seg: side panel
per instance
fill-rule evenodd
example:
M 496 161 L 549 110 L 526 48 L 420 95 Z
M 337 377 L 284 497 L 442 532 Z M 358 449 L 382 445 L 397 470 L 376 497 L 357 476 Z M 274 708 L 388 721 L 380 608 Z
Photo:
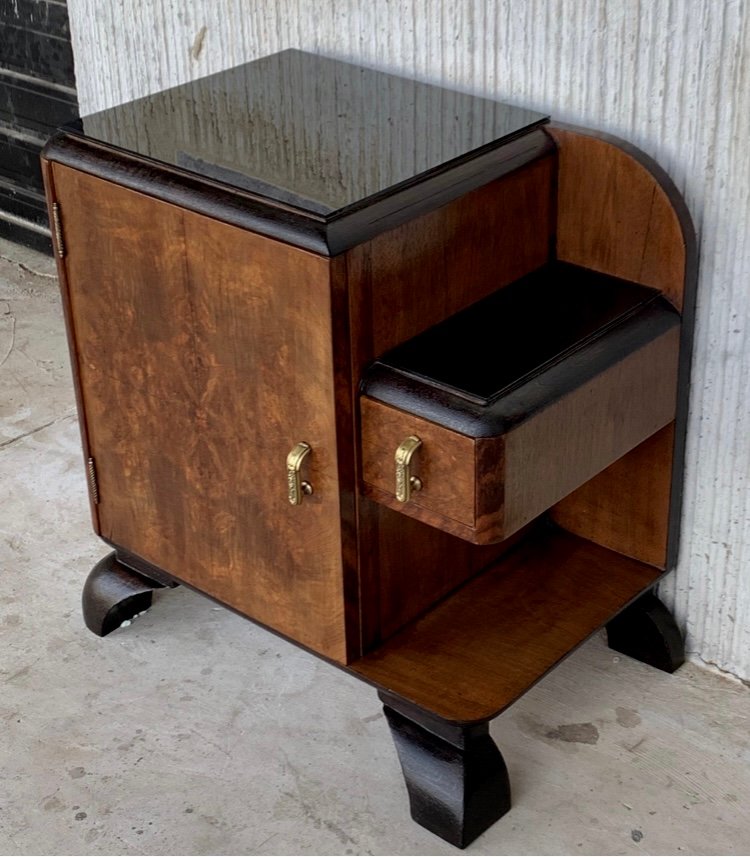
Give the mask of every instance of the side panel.
M 682 314 L 682 326 L 676 424 L 665 429 L 566 498 L 551 513 L 556 523 L 573 533 L 660 568 L 671 568 L 676 562 L 681 514 L 684 458 L 697 271 L 697 243 L 687 207 L 669 178 L 651 159 L 626 142 L 591 131 L 550 126 L 547 130 L 558 145 L 559 167 L 556 253 L 559 259 L 660 289 Z
M 686 267 L 685 235 L 674 202 L 656 176 L 632 153 L 604 139 L 552 126 L 547 129 L 558 145 L 560 166 L 558 184 L 557 255 L 558 259 L 660 289 L 678 310 L 682 309 Z
M 74 338 L 90 453 L 96 461 L 99 485 L 99 532 L 103 537 L 248 616 L 335 660 L 347 660 L 336 439 L 329 262 L 319 257 L 56 164 L 52 168 L 55 194 L 62 208 L 70 335 Z M 302 474 L 315 491 L 296 507 L 288 503 L 285 467 L 287 453 L 301 440 L 313 447 Z

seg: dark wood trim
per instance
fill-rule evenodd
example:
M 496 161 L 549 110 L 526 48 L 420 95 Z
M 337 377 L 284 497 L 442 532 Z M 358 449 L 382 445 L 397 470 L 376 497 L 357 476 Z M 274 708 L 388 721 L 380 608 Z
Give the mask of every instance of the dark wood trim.
M 252 231 L 325 256 L 329 256 L 324 238 L 324 218 L 310 215 L 303 217 L 293 209 L 256 197 L 249 193 L 224 186 L 217 182 L 177 170 L 171 167 L 76 136 L 68 132 L 60 132 L 47 143 L 42 153 L 46 159 L 114 183 L 120 186 L 235 226 Z
M 344 213 L 331 218 L 328 223 L 327 240 L 330 254 L 334 255 L 438 208 L 467 193 L 518 170 L 536 160 L 552 154 L 555 149 L 548 147 L 549 137 L 540 129 L 478 155 L 473 152 L 471 158 L 457 159 L 445 165 L 446 169 L 425 178 L 420 177 L 399 186 L 397 190 L 375 202 L 365 201 L 356 208 L 347 209 Z
M 685 661 L 684 639 L 673 615 L 654 593 L 649 591 L 634 602 L 606 625 L 609 647 L 653 667 L 671 674 L 677 670 Z
M 455 846 L 465 848 L 509 810 L 511 805 L 511 791 L 507 767 L 501 754 L 490 735 L 488 722 L 467 726 L 449 724 L 431 716 L 391 694 L 380 692 L 379 696 L 384 705 L 384 711 L 397 751 L 408 791 L 412 818 L 419 824 Z
M 574 359 L 562 361 L 486 406 L 476 403 L 401 372 L 382 361 L 376 361 L 364 375 L 361 392 L 371 398 L 473 438 L 495 437 L 504 434 L 621 361 L 623 357 L 654 341 L 680 323 L 678 314 L 664 299 L 658 298 L 641 312 L 627 319 L 604 338 L 587 343 L 577 352 Z
M 140 576 L 162 587 L 169 588 L 183 587 L 243 618 L 275 636 L 319 659 L 352 675 L 349 666 L 331 658 L 251 616 L 234 606 L 207 592 L 182 578 L 178 573 L 158 567 L 132 552 L 121 547 L 112 541 L 101 536 L 98 536 L 116 552 L 112 555 L 119 564 Z
M 116 183 L 121 186 L 328 257 L 336 255 L 503 176 L 555 151 L 554 144 L 540 128 L 502 146 L 450 162 L 450 169 L 405 183 L 386 197 L 363 203 L 327 217 L 312 214 L 128 152 L 77 135 L 74 130 L 63 129 L 49 141 L 43 151 L 44 158 Z
M 136 572 L 141 576 L 158 583 L 163 587 L 173 588 L 179 585 L 179 581 L 159 568 L 134 554 L 114 544 L 107 538 L 101 537 L 103 541 L 114 548 L 117 561 L 122 565 Z
M 354 384 L 350 336 L 349 298 L 346 255 L 330 260 L 331 314 L 335 321 L 333 331 L 333 360 L 339 500 L 341 517 L 341 543 L 347 654 L 348 661 L 362 655 L 363 650 L 361 588 L 359 562 L 358 494 L 355 467 L 355 441 L 357 436 L 352 391 Z
M 538 525 L 524 531 L 525 538 L 508 540 L 513 547 L 489 568 L 371 653 L 347 665 L 319 653 L 181 579 L 176 573 L 161 569 L 108 541 L 121 565 L 156 583 L 172 587 L 179 584 L 225 608 L 392 697 L 391 702 L 405 715 L 426 723 L 432 721 L 431 730 L 448 740 L 447 730 L 485 723 L 495 718 L 575 650 L 612 621 L 616 616 L 652 589 L 665 573 L 554 528 Z M 561 632 L 576 639 L 570 649 L 561 644 L 558 656 L 550 664 L 540 665 L 534 679 L 518 693 L 508 696 L 494 685 L 518 682 L 518 664 L 504 664 L 501 657 L 490 672 L 483 670 L 480 664 L 494 658 L 492 643 L 476 647 L 462 643 L 494 628 L 492 639 L 498 640 L 498 621 L 492 603 L 485 598 L 498 586 L 512 590 L 514 580 L 534 589 L 536 581 L 528 578 L 528 570 L 537 566 L 540 555 L 547 575 L 553 575 L 559 588 L 564 585 L 577 614 L 558 613 L 557 625 L 536 618 L 537 626 L 553 636 Z M 462 662 L 462 672 L 454 675 L 454 682 L 439 697 L 431 696 L 430 685 L 442 680 L 431 675 L 427 663 L 404 674 L 401 664 L 408 664 L 413 643 L 443 624 L 446 628 L 438 636 L 440 649 Z M 578 597 L 583 581 L 581 574 L 594 580 L 615 606 L 611 610 L 594 599 L 589 605 Z M 463 698 L 455 682 L 465 686 L 479 670 L 483 678 L 474 685 L 481 699 Z M 451 617 L 472 602 L 473 627 L 451 624 Z M 544 610 L 544 585 L 537 586 L 540 602 L 528 605 L 532 614 Z M 522 623 L 530 619 L 526 607 L 516 617 Z M 492 624 L 485 627 L 483 617 L 492 615 Z M 543 559 L 547 552 L 556 556 L 552 562 Z M 577 569 L 573 577 L 568 577 L 568 567 Z M 586 571 L 593 564 L 600 571 Z
M 151 607 L 153 590 L 162 587 L 160 583 L 143 577 L 122 565 L 113 552 L 100 560 L 91 571 L 85 583 L 82 595 L 82 608 L 85 624 L 95 634 L 102 637 L 119 628 L 124 621 L 128 621 Z

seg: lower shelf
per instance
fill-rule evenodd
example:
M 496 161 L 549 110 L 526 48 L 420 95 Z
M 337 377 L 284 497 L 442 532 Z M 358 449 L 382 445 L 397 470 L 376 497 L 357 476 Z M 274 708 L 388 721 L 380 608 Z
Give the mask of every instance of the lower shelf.
M 493 718 L 519 698 L 561 660 L 604 625 L 625 606 L 657 581 L 663 571 L 557 529 L 538 530 L 501 561 L 373 652 L 348 667 L 362 679 L 455 723 L 471 723 Z

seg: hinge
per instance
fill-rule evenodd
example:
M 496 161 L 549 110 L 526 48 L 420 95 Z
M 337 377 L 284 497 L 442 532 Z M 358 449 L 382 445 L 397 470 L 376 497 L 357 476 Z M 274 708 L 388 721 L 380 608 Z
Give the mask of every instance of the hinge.
M 65 249 L 62 231 L 60 207 L 59 203 L 55 202 L 52 205 L 53 226 L 55 237 L 55 241 L 57 249 L 57 254 L 59 258 L 65 258 Z
M 89 457 L 87 463 L 87 473 L 91 497 L 95 505 L 99 504 L 100 500 L 96 467 L 94 458 Z

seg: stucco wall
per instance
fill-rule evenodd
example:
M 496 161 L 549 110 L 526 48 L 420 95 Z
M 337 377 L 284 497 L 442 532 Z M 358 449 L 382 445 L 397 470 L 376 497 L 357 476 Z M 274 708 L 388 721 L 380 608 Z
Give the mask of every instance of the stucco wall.
M 631 140 L 662 164 L 687 198 L 701 241 L 701 271 L 688 458 L 683 547 L 678 572 L 661 590 L 688 629 L 688 646 L 693 656 L 750 679 L 750 405 L 750 239 L 750 8 L 741 0 L 394 0 L 193 0 L 189 4 L 166 0 L 68 0 L 81 108 L 86 113 L 290 46 L 310 50 L 550 112 L 555 118 L 605 130 Z

